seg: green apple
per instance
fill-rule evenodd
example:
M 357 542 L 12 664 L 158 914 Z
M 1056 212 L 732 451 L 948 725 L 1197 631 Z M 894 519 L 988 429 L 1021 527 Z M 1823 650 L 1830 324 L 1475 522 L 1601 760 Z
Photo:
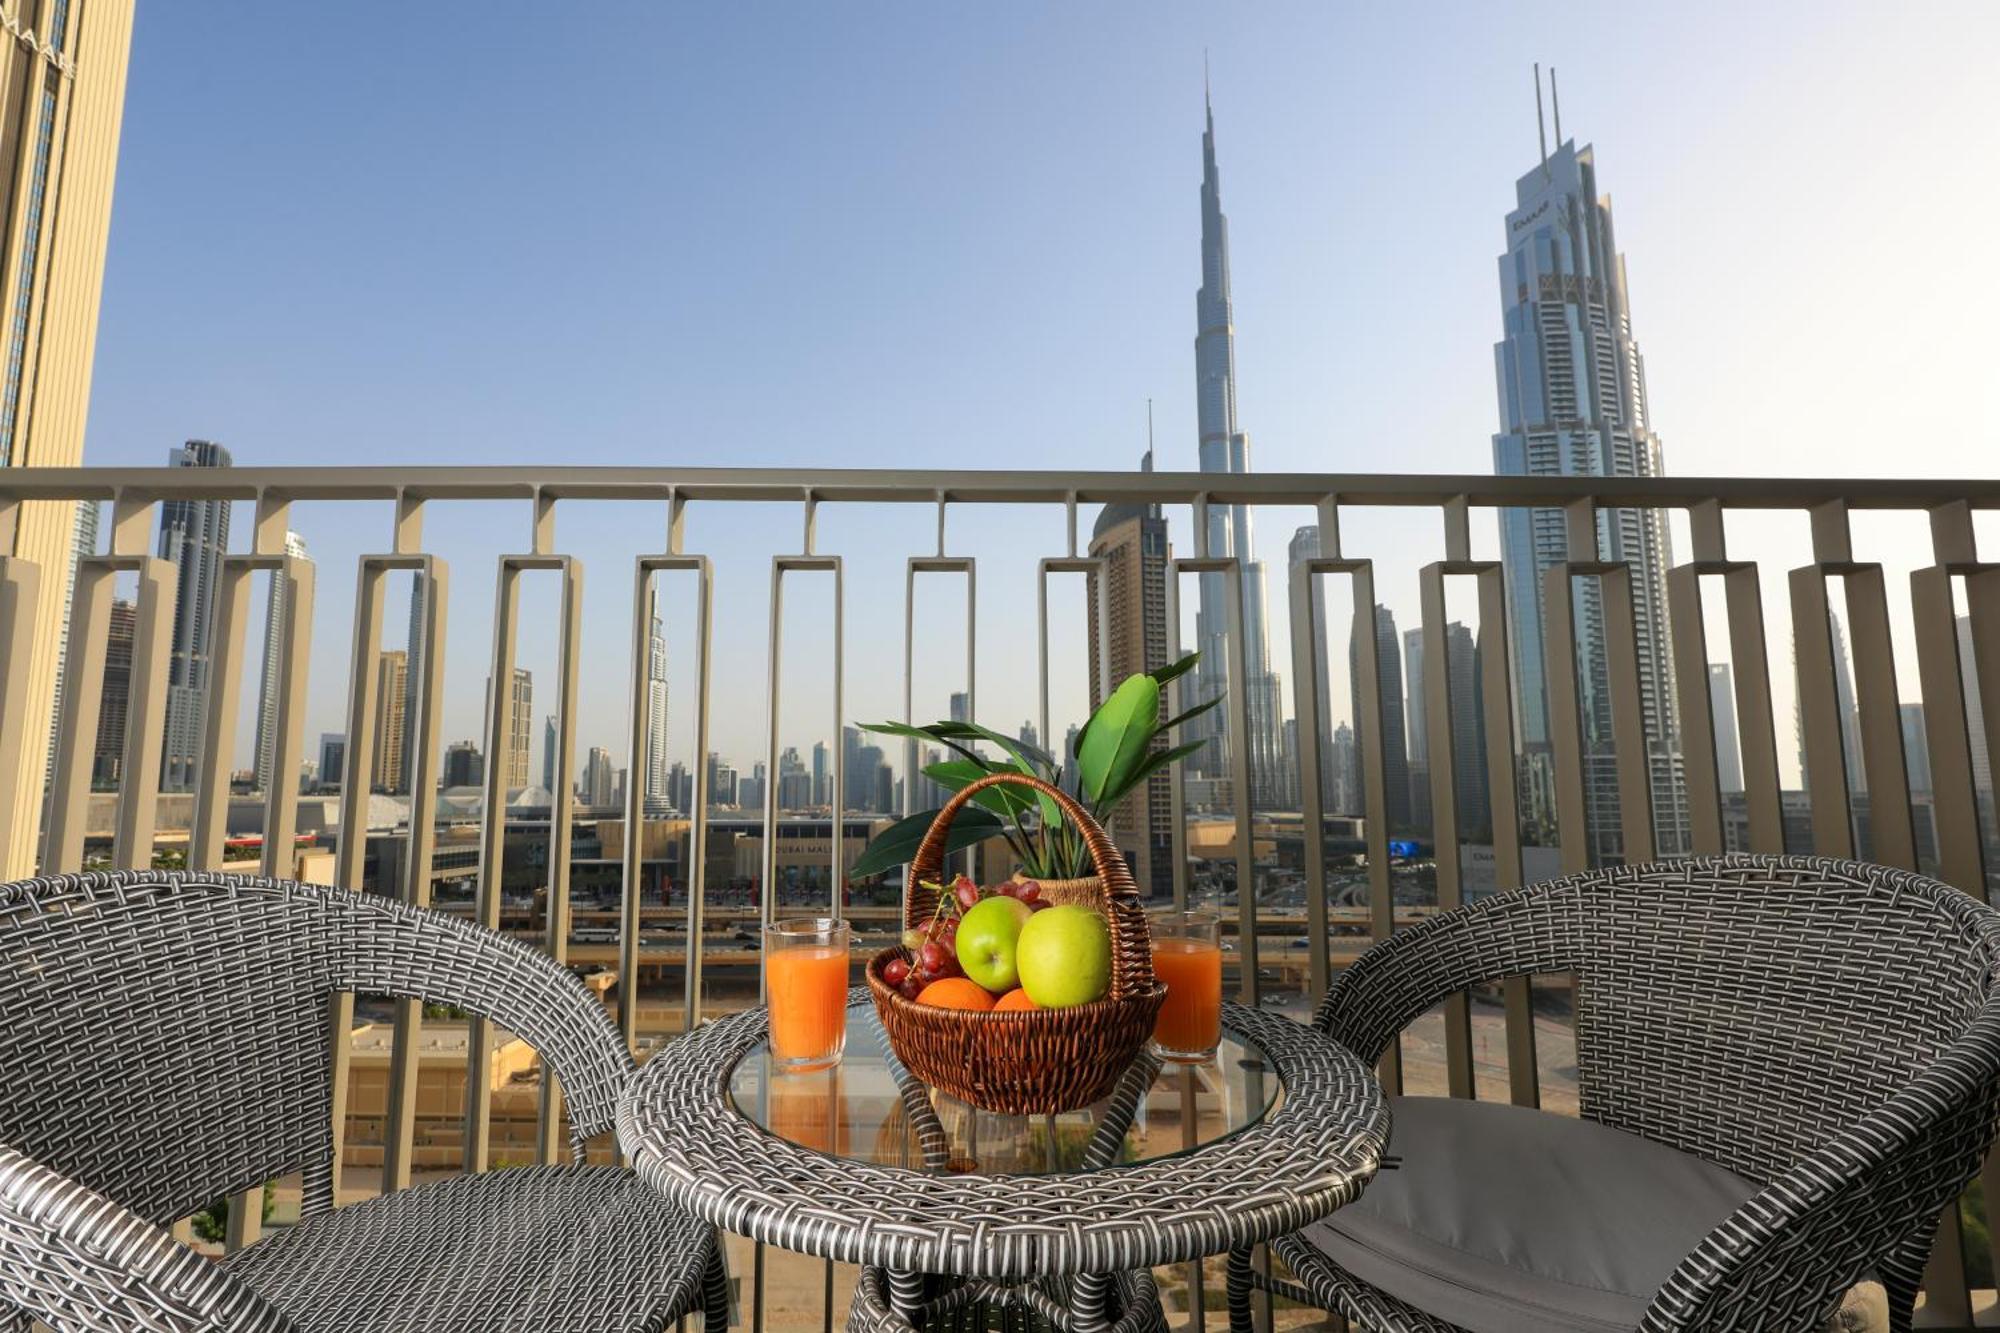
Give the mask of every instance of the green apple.
M 1016 949 L 1021 984 L 1030 999 L 1043 1008 L 1069 1007 L 1094 1002 L 1109 991 L 1111 972 L 1111 946 L 1108 926 L 1102 914 L 1082 906 L 1060 905 L 1034 913 L 1020 931 Z
M 980 901 L 963 913 L 956 932 L 956 956 L 966 976 L 987 990 L 999 994 L 1012 989 L 1019 984 L 1017 965 L 1017 942 L 1025 922 L 1034 914 L 1029 906 L 1013 898 L 994 896 Z

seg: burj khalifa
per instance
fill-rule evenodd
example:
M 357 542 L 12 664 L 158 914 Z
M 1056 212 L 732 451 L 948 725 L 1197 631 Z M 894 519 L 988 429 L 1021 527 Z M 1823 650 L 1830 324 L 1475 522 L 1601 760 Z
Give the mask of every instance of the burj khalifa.
M 1212 106 L 1205 97 L 1201 235 L 1202 283 L 1196 295 L 1197 333 L 1195 344 L 1200 469 L 1205 473 L 1247 473 L 1250 469 L 1248 436 L 1238 429 L 1227 220 L 1221 208 Z M 1219 505 L 1208 508 L 1207 550 L 1211 557 L 1235 557 L 1240 562 L 1251 791 L 1254 808 L 1275 808 L 1282 803 L 1284 763 L 1279 681 L 1269 669 L 1264 566 L 1255 558 L 1250 508 L 1242 505 Z M 1226 574 L 1202 573 L 1197 622 L 1197 696 L 1208 699 L 1228 682 Z M 1213 742 L 1190 759 L 1196 770 L 1218 778 L 1230 772 L 1228 737 L 1222 734 L 1227 706 L 1202 716 Z

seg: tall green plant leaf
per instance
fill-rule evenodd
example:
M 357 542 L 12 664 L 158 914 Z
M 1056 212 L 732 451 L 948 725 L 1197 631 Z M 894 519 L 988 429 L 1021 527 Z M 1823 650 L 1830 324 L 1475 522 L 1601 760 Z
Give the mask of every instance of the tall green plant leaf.
M 1199 750 L 1205 742 L 1195 741 L 1158 752 L 1149 752 L 1134 769 L 1123 787 L 1106 795 L 1100 803 L 1101 807 L 1112 804 L 1137 787 L 1157 771 Z
M 931 810 L 910 816 L 891 825 L 873 838 L 847 873 L 854 878 L 867 877 L 907 863 L 912 859 L 939 811 Z M 998 817 L 983 809 L 969 808 L 961 811 L 948 830 L 945 847 L 947 855 L 993 837 L 1004 835 L 1005 827 Z
M 1200 656 L 1199 651 L 1186 655 L 1175 662 L 1149 673 L 1155 682 L 1163 686 L 1170 681 L 1186 673 L 1196 665 Z
M 1088 735 L 1080 741 L 1077 759 L 1080 778 L 1079 789 L 1087 801 L 1101 807 L 1105 791 L 1124 787 L 1131 771 L 1142 759 L 1158 729 L 1160 686 L 1150 675 L 1136 674 L 1127 678 L 1091 716 Z
M 1045 750 L 1014 737 L 1010 737 L 974 723 L 953 721 L 933 724 L 939 737 L 953 737 L 985 739 L 999 746 L 1013 758 L 1016 768 L 1023 773 L 1048 779 L 1057 767 L 1053 757 Z
M 975 752 L 940 731 L 941 723 L 924 728 L 896 722 L 872 724 L 859 724 L 860 730 L 877 734 L 899 736 L 919 740 L 936 740 L 968 759 L 980 758 Z
M 1159 731 L 1164 732 L 1198 717 L 1212 709 L 1223 701 L 1225 694 L 1218 694 L 1190 708 L 1162 724 Z
M 936 763 L 924 767 L 923 773 L 951 791 L 956 792 L 993 772 L 1012 770 L 986 761 L 955 760 Z M 1002 784 L 981 790 L 971 797 L 972 804 L 984 807 L 1002 815 L 1015 817 L 1034 808 L 1034 792 L 1018 786 Z

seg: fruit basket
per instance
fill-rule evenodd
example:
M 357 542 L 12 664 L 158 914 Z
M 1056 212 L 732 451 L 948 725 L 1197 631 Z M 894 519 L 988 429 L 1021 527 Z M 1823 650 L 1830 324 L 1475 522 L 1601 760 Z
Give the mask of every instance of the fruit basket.
M 879 952 L 868 964 L 867 981 L 889 1041 L 898 1059 L 920 1080 L 974 1106 L 1006 1115 L 1048 1114 L 1083 1107 L 1106 1096 L 1151 1036 L 1166 988 L 1155 979 L 1145 917 L 1128 867 L 1104 830 L 1071 798 L 1049 782 L 1020 773 L 995 773 L 965 786 L 940 810 L 909 865 L 903 915 L 905 927 L 920 927 L 933 918 L 948 829 L 956 814 L 983 788 L 1005 784 L 1030 787 L 1053 800 L 1084 838 L 1102 883 L 1101 911 L 1110 939 L 1109 988 L 1102 998 L 1068 1007 L 995 1012 L 938 1007 L 911 1001 L 884 978 L 884 967 L 893 960 L 911 961 L 911 950 L 900 946 Z

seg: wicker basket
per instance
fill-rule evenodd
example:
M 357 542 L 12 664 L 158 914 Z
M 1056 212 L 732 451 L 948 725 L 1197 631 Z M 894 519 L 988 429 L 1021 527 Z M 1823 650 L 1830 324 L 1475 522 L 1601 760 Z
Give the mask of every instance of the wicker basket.
M 1082 1107 L 1105 1097 L 1150 1037 L 1166 988 L 1154 978 L 1147 924 L 1128 867 L 1102 828 L 1069 796 L 1045 781 L 1022 774 L 999 772 L 962 788 L 940 811 L 909 866 L 904 913 L 905 926 L 919 926 L 933 915 L 937 895 L 921 883 L 940 876 L 949 824 L 976 791 L 999 784 L 1030 786 L 1054 800 L 1084 837 L 1104 886 L 1098 906 L 1107 919 L 1112 952 L 1110 989 L 1104 999 L 1075 1007 L 999 1013 L 950 1009 L 913 1003 L 882 979 L 882 968 L 890 959 L 910 956 L 901 946 L 880 952 L 869 962 L 867 980 L 891 1046 L 902 1063 L 923 1082 L 983 1109 L 1005 1114 L 1046 1114 Z
M 1083 905 L 1103 910 L 1104 882 L 1101 876 L 1095 875 L 1072 879 L 1037 879 L 1017 872 L 1012 878 L 1017 882 L 1034 882 L 1040 887 L 1040 899 L 1054 905 Z

